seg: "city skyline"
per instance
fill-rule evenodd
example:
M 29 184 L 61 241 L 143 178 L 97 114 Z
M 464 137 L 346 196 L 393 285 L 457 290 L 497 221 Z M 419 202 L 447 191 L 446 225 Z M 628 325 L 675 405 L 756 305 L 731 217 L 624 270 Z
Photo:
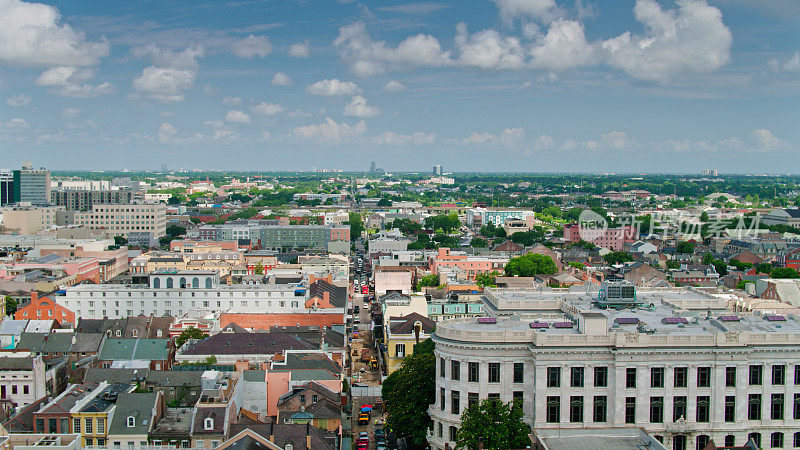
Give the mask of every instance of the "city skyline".
M 365 169 L 371 160 L 391 171 L 427 171 L 437 163 L 452 171 L 691 173 L 713 166 L 723 173 L 787 173 L 796 161 L 800 135 L 795 123 L 800 82 L 800 37 L 796 34 L 800 5 L 787 0 L 755 5 L 738 0 L 576 2 L 488 0 L 462 5 L 444 2 L 335 2 L 265 3 L 254 1 L 220 3 L 166 2 L 150 5 L 104 2 L 28 2 L 9 0 L 0 2 L 0 39 L 0 140 L 8 169 L 28 160 L 51 169 L 156 169 L 162 164 L 189 169 L 237 169 L 243 165 L 263 170 Z

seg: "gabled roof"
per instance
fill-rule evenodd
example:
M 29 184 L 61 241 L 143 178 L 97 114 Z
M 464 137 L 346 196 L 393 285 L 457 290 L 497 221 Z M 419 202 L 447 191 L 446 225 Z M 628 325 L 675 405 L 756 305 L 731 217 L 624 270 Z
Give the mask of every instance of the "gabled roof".
M 390 318 L 390 321 L 395 322 L 390 326 L 391 334 L 413 334 L 415 323 L 419 321 L 421 324 L 421 331 L 424 333 L 429 334 L 433 332 L 435 328 L 435 322 L 418 313 L 414 312 L 411 314 L 397 318 Z
M 70 348 L 70 352 L 75 353 L 93 353 L 97 352 L 105 335 L 98 332 L 94 333 L 90 332 L 75 332 L 75 341 Z
M 219 333 L 204 340 L 193 344 L 182 353 L 186 355 L 211 355 L 218 354 L 233 355 L 252 354 L 278 354 L 290 349 L 295 350 L 310 350 L 318 347 L 285 333 L 267 332 L 269 333 Z
M 106 339 L 103 344 L 97 359 L 103 361 L 125 361 L 134 360 L 157 361 L 164 361 L 169 358 L 171 341 L 168 339 Z
M 226 405 L 222 405 L 218 406 L 197 406 L 192 429 L 192 435 L 213 434 L 224 434 Z M 207 418 L 213 419 L 213 425 L 210 430 L 206 430 L 204 425 Z
M 330 303 L 335 307 L 345 307 L 347 300 L 347 287 L 340 287 L 333 284 L 324 279 L 317 279 L 309 286 L 309 298 L 323 298 L 324 292 L 328 292 Z
M 268 423 L 266 424 L 232 424 L 230 428 L 230 434 L 238 433 L 243 430 L 248 429 L 267 439 L 271 436 L 274 438 L 274 444 L 282 449 L 289 445 L 295 450 L 334 450 L 336 447 L 337 435 L 333 432 L 317 428 L 309 424 Z M 307 436 L 311 438 L 311 447 L 307 447 Z
M 39 414 L 46 413 L 68 413 L 75 405 L 79 400 L 84 398 L 90 394 L 99 386 L 95 383 L 83 383 L 79 385 L 70 385 L 66 391 L 57 397 L 51 402 L 43 406 L 41 410 L 38 411 Z
M 112 420 L 109 425 L 108 434 L 119 435 L 140 435 L 145 434 L 153 429 L 152 412 L 156 405 L 159 393 L 155 392 L 135 392 L 127 393 L 119 393 L 116 402 L 117 406 Z M 133 427 L 128 427 L 128 417 L 134 417 Z
M 73 337 L 75 336 L 75 332 L 50 332 L 43 347 L 43 353 L 69 353 L 72 346 Z
M 47 397 L 44 397 L 24 407 L 15 415 L 2 424 L 6 432 L 15 433 L 30 433 L 34 432 L 34 427 L 33 414 L 42 406 L 47 403 Z

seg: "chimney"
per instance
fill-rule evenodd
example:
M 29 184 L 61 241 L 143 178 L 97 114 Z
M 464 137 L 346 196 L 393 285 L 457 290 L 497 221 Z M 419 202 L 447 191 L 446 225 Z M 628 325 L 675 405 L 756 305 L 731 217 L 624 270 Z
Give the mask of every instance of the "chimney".
M 330 294 L 328 291 L 324 291 L 323 294 L 323 299 L 325 303 L 330 304 Z
M 31 291 L 31 304 L 34 305 L 38 304 L 38 292 L 34 291 Z

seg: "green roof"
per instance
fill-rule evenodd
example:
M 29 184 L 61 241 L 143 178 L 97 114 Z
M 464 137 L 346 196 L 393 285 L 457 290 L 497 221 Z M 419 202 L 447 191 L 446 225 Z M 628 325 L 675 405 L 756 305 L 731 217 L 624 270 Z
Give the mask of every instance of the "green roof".
M 98 356 L 98 360 L 103 361 L 114 361 L 121 360 L 125 361 L 134 360 L 157 361 L 163 361 L 168 359 L 170 351 L 170 339 L 106 339 L 102 345 Z

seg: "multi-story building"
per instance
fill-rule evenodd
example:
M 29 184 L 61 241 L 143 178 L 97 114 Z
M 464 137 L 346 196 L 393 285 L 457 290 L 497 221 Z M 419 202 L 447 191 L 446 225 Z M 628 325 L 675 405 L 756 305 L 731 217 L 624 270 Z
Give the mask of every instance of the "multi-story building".
M 448 248 L 439 248 L 438 253 L 434 256 L 429 257 L 428 262 L 428 268 L 433 274 L 437 274 L 443 269 L 463 271 L 463 278 L 467 280 L 474 280 L 476 275 L 483 273 L 498 272 L 502 272 L 509 259 L 504 257 L 497 257 L 469 256 L 462 252 L 453 252 Z
M 6 209 L 2 211 L 2 224 L 8 229 L 15 230 L 20 234 L 32 235 L 57 226 L 62 224 L 58 222 L 58 212 L 63 211 L 63 207 L 46 207 L 14 207 L 10 209 Z
M 125 205 L 93 204 L 90 211 L 75 213 L 75 225 L 83 226 L 93 229 L 106 229 L 110 234 L 126 236 L 130 233 L 136 233 L 145 232 L 150 233 L 156 238 L 166 235 L 166 204 L 135 204 Z
M 616 228 L 595 228 L 587 227 L 577 224 L 572 224 L 564 227 L 564 238 L 569 242 L 575 243 L 582 240 L 593 244 L 597 246 L 613 250 L 622 250 L 626 243 L 630 243 L 635 242 L 638 238 L 638 231 L 636 227 L 632 226 L 623 226 Z
M 635 291 L 632 285 L 606 285 L 600 309 L 596 293 L 558 290 L 485 289 L 486 317 L 459 321 L 438 322 L 432 338 L 436 344 L 436 400 L 429 409 L 434 425 L 427 438 L 434 450 L 453 446 L 464 408 L 487 398 L 521 402 L 525 421 L 536 430 L 580 430 L 616 427 L 642 427 L 670 449 L 704 448 L 712 440 L 726 446 L 742 445 L 751 438 L 761 447 L 787 447 L 800 443 L 800 318 L 793 316 L 732 313 L 725 300 L 690 289 L 656 289 Z
M 42 356 L 36 356 L 28 352 L 14 352 L 0 358 L 0 399 L 10 401 L 14 407 L 24 407 L 47 395 L 46 386 L 46 369 Z
M 295 284 L 244 284 L 234 285 L 220 284 L 218 272 L 206 271 L 162 271 L 148 275 L 148 284 L 138 285 L 125 285 L 117 284 L 95 285 L 88 284 L 76 286 L 67 289 L 64 296 L 56 298 L 58 302 L 81 318 L 107 318 L 114 319 L 140 315 L 151 316 L 182 316 L 191 311 L 205 314 L 212 313 L 289 313 L 293 314 L 315 312 L 343 314 L 343 307 L 320 309 L 306 305 L 308 294 L 306 289 Z
M 51 180 L 49 171 L 43 168 L 38 170 L 34 169 L 31 162 L 24 162 L 22 168 L 13 171 L 13 188 L 14 202 L 18 202 L 29 203 L 36 206 L 48 205 L 50 201 Z
M 108 205 L 128 205 L 133 203 L 137 200 L 143 199 L 142 191 L 135 191 L 128 189 L 106 190 L 57 189 L 51 192 L 51 203 L 57 206 L 63 206 L 68 210 L 78 210 L 82 211 L 91 209 L 93 205 L 97 204 Z
M 133 386 L 123 383 L 115 382 L 110 384 L 104 381 L 88 395 L 77 401 L 70 411 L 72 421 L 73 433 L 81 435 L 81 447 L 106 446 L 108 441 L 109 425 L 117 408 L 117 401 L 119 394 L 132 391 Z
M 466 222 L 469 227 L 479 227 L 491 223 L 496 227 L 503 227 L 507 219 L 515 219 L 523 221 L 529 226 L 533 226 L 535 215 L 534 211 L 530 210 L 504 209 L 471 208 L 466 210 Z
M 8 205 L 14 203 L 14 191 L 13 172 L 8 170 L 0 170 L 0 207 Z

